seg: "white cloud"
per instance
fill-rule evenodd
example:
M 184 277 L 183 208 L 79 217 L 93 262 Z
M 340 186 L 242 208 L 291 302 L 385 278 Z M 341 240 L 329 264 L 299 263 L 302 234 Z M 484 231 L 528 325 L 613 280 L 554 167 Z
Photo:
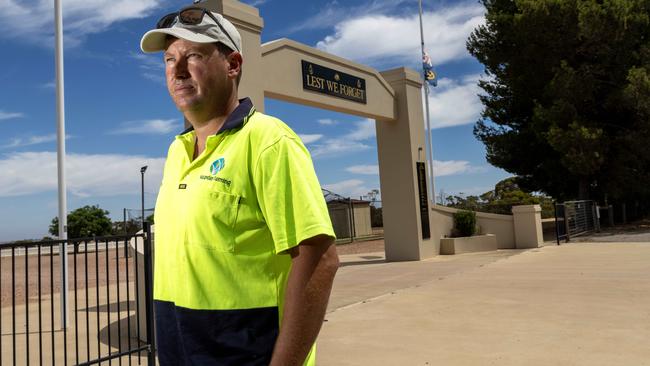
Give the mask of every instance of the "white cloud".
M 386 59 L 396 59 L 401 62 L 409 63 L 420 54 L 420 38 L 419 17 L 417 13 L 406 16 L 400 16 L 367 13 L 358 17 L 344 20 L 336 25 L 334 34 L 329 35 L 317 43 L 317 48 L 346 58 L 365 63 L 381 62 Z M 439 65 L 451 61 L 469 57 L 465 44 L 467 38 L 474 29 L 485 22 L 484 14 L 486 9 L 481 5 L 470 2 L 434 11 L 424 12 L 423 17 L 425 43 L 428 47 L 434 65 Z
M 165 120 L 161 119 L 154 119 L 150 120 L 145 120 L 122 122 L 118 128 L 108 133 L 111 134 L 166 134 L 176 130 L 180 130 L 182 127 L 176 119 L 169 119 Z
M 131 57 L 139 62 L 139 68 L 141 71 L 144 78 L 151 80 L 161 85 L 166 86 L 165 73 L 165 66 L 162 59 L 161 55 L 155 55 L 139 53 L 131 53 Z
M 331 125 L 335 125 L 339 123 L 338 121 L 331 119 L 319 119 L 317 122 L 322 125 L 327 125 L 327 126 Z
M 376 133 L 375 122 L 373 119 L 367 119 L 355 123 L 356 129 L 346 136 L 345 138 L 355 141 L 361 141 L 370 139 L 376 137 Z
M 457 160 L 441 161 L 435 160 L 433 165 L 434 169 L 434 176 L 437 177 L 456 175 L 470 172 L 474 169 L 468 161 L 455 161 Z
M 53 80 L 52 81 L 42 84 L 41 85 L 42 88 L 47 89 L 55 89 L 56 87 L 56 82 L 57 81 Z
M 379 174 L 379 170 L 378 165 L 355 165 L 357 166 L 352 166 L 348 167 L 345 169 L 346 171 L 354 174 L 371 175 L 377 175 Z
M 354 122 L 355 128 L 346 135 L 323 139 L 320 143 L 311 145 L 313 147 L 309 149 L 312 156 L 316 157 L 331 156 L 337 156 L 349 153 L 364 151 L 372 148 L 362 141 L 364 141 L 375 137 L 375 121 L 370 119 Z
M 64 22 L 65 42 L 66 46 L 78 46 L 87 35 L 104 31 L 114 23 L 130 19 L 144 18 L 159 7 L 161 0 L 115 0 L 111 1 L 99 0 L 64 0 L 62 4 Z M 0 18 L 4 19 L 0 24 L 0 37 L 7 39 L 21 39 L 49 47 L 54 47 L 54 17 L 53 4 L 51 0 L 22 1 L 18 0 L 1 0 L 0 5 Z
M 145 181 L 147 191 L 157 192 L 162 176 L 164 158 L 154 158 L 142 156 L 132 156 L 116 154 L 98 155 L 76 154 L 66 154 L 66 167 L 67 187 L 70 193 L 80 197 L 97 196 L 110 196 L 139 193 L 141 176 L 139 172 L 141 166 L 148 165 Z M 3 173 L 0 177 L 0 197 L 21 196 L 57 190 L 57 156 L 55 152 L 24 152 L 8 154 L 0 157 L 0 169 Z
M 444 161 L 434 160 L 434 173 L 436 177 L 448 176 L 461 174 L 478 172 L 483 170 L 483 168 L 473 166 L 467 161 L 460 161 L 454 160 Z M 345 168 L 346 171 L 354 174 L 371 175 L 379 175 L 379 170 L 378 165 L 357 165 Z
M 309 144 L 319 140 L 324 136 L 321 134 L 299 134 L 300 139 L 301 139 L 304 145 Z
M 165 74 L 161 73 L 143 72 L 142 75 L 143 77 L 163 86 L 166 86 L 166 80 L 164 75 Z
M 437 88 L 430 88 L 429 100 L 431 129 L 433 129 L 474 123 L 479 119 L 483 106 L 478 96 L 481 91 L 478 85 L 479 75 L 468 75 L 460 80 L 455 80 L 444 78 L 439 81 Z
M 254 7 L 258 7 L 268 2 L 268 0 L 253 0 L 251 1 L 246 1 L 244 2 Z
M 323 188 L 329 190 L 330 192 L 338 194 L 345 197 L 352 197 L 357 198 L 361 196 L 366 195 L 371 189 L 365 186 L 364 181 L 357 179 L 351 179 L 329 184 L 323 185 Z
M 296 25 L 291 27 L 286 31 L 289 33 L 294 33 L 306 30 L 329 28 L 344 20 L 362 15 L 375 14 L 382 14 L 389 13 L 394 14 L 406 8 L 412 0 L 371 0 L 357 6 L 349 6 L 347 2 L 341 3 L 335 0 L 327 3 L 324 8 L 314 12 L 314 14 Z
M 55 141 L 57 138 L 57 134 L 47 134 L 49 135 L 33 136 L 22 138 L 15 138 L 11 139 L 10 143 L 2 146 L 2 148 L 13 148 L 33 145 Z M 71 137 L 68 135 L 66 135 L 66 139 L 69 139 Z
M 5 120 L 19 118 L 25 117 L 23 113 L 9 112 L 5 112 L 1 110 L 0 111 L 0 120 Z
M 363 151 L 367 150 L 371 148 L 370 146 L 363 143 L 348 140 L 326 139 L 321 143 L 313 146 L 310 150 L 312 157 L 337 156 L 344 155 L 350 153 Z

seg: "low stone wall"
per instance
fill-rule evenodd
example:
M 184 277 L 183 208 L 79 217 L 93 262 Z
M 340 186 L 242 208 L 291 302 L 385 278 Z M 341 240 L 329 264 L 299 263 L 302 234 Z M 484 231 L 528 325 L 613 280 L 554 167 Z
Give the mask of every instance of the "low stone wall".
M 512 215 L 502 215 L 489 213 L 477 212 L 477 224 L 479 227 L 479 234 L 492 234 L 496 235 L 497 244 L 499 249 L 512 249 L 516 248 L 515 240 L 514 219 Z M 432 208 L 432 223 L 436 226 L 433 231 L 439 233 L 440 237 L 450 236 L 453 225 L 453 214 L 461 210 L 444 206 L 434 205 Z
M 496 251 L 498 248 L 495 234 L 487 234 L 485 235 L 479 235 L 468 237 L 444 238 L 440 239 L 441 243 L 440 254 L 445 255 L 449 255 L 467 253 L 489 251 Z

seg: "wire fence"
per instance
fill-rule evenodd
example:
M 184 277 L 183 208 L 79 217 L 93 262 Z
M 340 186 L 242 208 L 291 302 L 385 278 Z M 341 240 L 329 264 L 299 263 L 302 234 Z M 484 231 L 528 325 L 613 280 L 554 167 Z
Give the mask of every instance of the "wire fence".
M 583 235 L 595 231 L 600 230 L 600 226 L 597 212 L 598 208 L 594 201 L 585 200 L 581 201 L 570 201 L 555 204 L 555 216 L 556 238 L 558 246 L 561 240 L 569 241 L 573 237 Z
M 153 208 L 145 209 L 144 212 L 140 209 L 133 209 L 123 208 L 123 221 L 119 224 L 122 224 L 114 230 L 118 232 L 126 234 L 133 234 L 143 229 L 142 223 L 145 222 L 154 223 L 154 215 L 155 209 Z

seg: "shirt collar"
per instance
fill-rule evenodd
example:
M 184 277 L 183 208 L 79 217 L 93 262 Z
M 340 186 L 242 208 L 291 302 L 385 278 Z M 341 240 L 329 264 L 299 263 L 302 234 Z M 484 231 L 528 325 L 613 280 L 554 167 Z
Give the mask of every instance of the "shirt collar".
M 228 116 L 226 120 L 222 126 L 216 134 L 217 135 L 226 131 L 239 128 L 243 126 L 248 118 L 255 112 L 255 109 L 250 98 L 247 97 L 239 100 L 239 104 L 232 113 Z M 180 134 L 181 136 L 186 134 L 194 130 L 193 126 L 191 126 Z

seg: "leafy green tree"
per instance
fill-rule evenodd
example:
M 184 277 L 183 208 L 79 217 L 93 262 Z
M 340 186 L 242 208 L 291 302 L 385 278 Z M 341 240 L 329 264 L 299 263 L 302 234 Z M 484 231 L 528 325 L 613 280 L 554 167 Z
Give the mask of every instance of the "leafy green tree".
M 513 206 L 539 204 L 542 209 L 542 218 L 553 217 L 554 211 L 553 200 L 549 197 L 544 195 L 527 192 L 520 188 L 517 177 L 510 177 L 499 182 L 495 185 L 495 189 L 484 193 L 479 196 L 469 196 L 465 197 L 462 193 L 456 196 L 448 196 L 446 199 L 446 206 L 467 210 L 503 214 L 511 214 Z
M 518 183 L 528 191 L 543 191 L 560 200 L 575 198 L 626 199 L 650 196 L 650 151 L 647 147 L 650 135 L 650 0 L 481 0 L 487 10 L 485 23 L 473 32 L 467 42 L 468 51 L 483 64 L 488 77 L 478 83 L 484 92 L 480 97 L 484 107 L 481 120 L 475 125 L 474 133 L 486 146 L 488 162 L 519 176 Z
M 68 238 L 75 238 L 106 235 L 111 234 L 112 224 L 111 220 L 108 216 L 109 212 L 96 206 L 84 206 L 73 211 L 68 214 L 67 220 Z M 59 232 L 58 228 L 59 224 L 58 216 L 52 220 L 49 230 L 51 235 L 58 236 Z
M 141 224 L 140 220 L 130 219 L 125 222 L 121 220 L 120 221 L 116 221 L 112 223 L 112 234 L 115 235 L 134 234 L 141 230 Z

